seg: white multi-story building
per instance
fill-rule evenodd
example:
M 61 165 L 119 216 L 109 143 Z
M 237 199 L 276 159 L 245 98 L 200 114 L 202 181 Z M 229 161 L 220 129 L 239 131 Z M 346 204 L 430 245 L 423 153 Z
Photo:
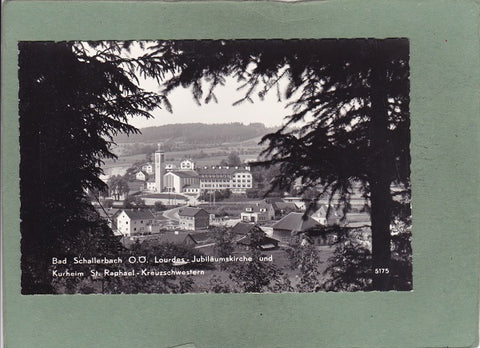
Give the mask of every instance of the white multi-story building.
M 244 193 L 253 187 L 253 181 L 249 166 L 244 167 L 215 166 L 211 167 L 196 168 L 200 178 L 200 190 L 216 190 L 229 189 L 234 193 Z
M 156 222 L 153 213 L 147 210 L 136 210 L 124 209 L 117 217 L 117 229 L 122 235 L 127 236 L 137 235 L 141 234 L 150 233 L 159 233 L 159 226 Z

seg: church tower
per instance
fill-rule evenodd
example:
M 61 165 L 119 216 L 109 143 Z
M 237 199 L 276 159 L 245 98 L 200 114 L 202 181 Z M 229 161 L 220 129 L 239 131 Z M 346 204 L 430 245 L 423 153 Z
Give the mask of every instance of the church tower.
M 155 153 L 155 188 L 157 192 L 162 192 L 164 184 L 163 182 L 164 170 L 163 168 L 164 164 L 164 153 L 162 149 L 161 148 L 161 144 L 158 144 L 158 148 L 156 152 Z

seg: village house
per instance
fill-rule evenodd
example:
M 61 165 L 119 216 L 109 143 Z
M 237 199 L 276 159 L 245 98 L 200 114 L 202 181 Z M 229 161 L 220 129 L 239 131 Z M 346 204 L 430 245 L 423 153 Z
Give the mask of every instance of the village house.
M 340 218 L 339 214 L 336 209 L 332 208 L 331 208 L 329 213 L 327 217 L 328 207 L 322 204 L 315 212 L 310 215 L 311 217 L 322 225 L 324 225 L 324 226 L 337 224 L 340 222 Z
M 180 221 L 179 228 L 186 230 L 196 230 L 207 229 L 209 226 L 209 216 L 208 212 L 200 208 L 187 207 L 179 210 L 179 217 Z
M 275 212 L 272 204 L 264 204 L 258 203 L 251 206 L 246 207 L 244 212 L 241 213 L 241 220 L 245 222 L 253 222 L 257 223 L 272 220 L 275 218 Z
M 183 160 L 180 164 L 180 170 L 194 170 L 195 168 L 195 164 L 192 160 L 186 159 L 187 160 Z
M 309 216 L 305 217 L 303 213 L 292 212 L 284 217 L 272 226 L 273 230 L 273 237 L 285 243 L 292 243 L 296 240 L 296 236 L 312 228 L 316 227 L 321 226 L 318 222 Z
M 304 245 L 308 243 L 312 245 L 330 245 L 334 243 L 337 239 L 338 233 L 338 226 L 324 226 L 321 228 L 315 228 L 302 233 L 297 234 L 297 239 L 300 243 Z
M 146 181 L 148 177 L 148 174 L 147 173 L 143 171 L 139 171 L 138 173 L 137 171 L 135 178 L 137 179 L 135 180 Z
M 144 210 L 124 209 L 118 215 L 116 220 L 117 222 L 117 229 L 122 235 L 129 236 L 145 234 L 158 233 L 159 231 L 159 225 L 155 222 L 155 217 L 152 212 L 148 210 Z
M 286 202 L 280 197 L 270 197 L 265 199 L 264 198 L 263 203 L 272 205 L 275 213 L 275 219 L 279 219 L 288 214 L 291 212 L 299 212 L 299 209 L 294 203 L 290 202 Z
M 275 239 L 268 237 L 261 227 L 254 223 L 239 222 L 232 228 L 231 232 L 234 236 L 234 242 L 240 247 L 247 250 L 251 248 L 257 248 L 261 250 L 269 250 L 278 248 L 279 241 Z M 262 237 L 258 238 L 251 238 L 255 234 Z
M 212 232 L 208 231 L 207 232 L 189 233 L 187 235 L 184 240 L 184 244 L 199 248 L 201 246 L 215 244 L 215 240 Z
M 148 174 L 153 174 L 154 170 L 154 166 L 151 162 L 147 162 L 149 163 L 146 163 L 141 167 L 142 171 L 146 172 Z
M 152 191 L 152 192 L 156 191 L 156 185 L 155 178 L 152 176 L 150 176 L 146 182 L 145 185 L 146 185 L 145 189 L 148 191 Z
M 290 196 L 286 196 L 288 197 L 283 197 L 283 200 L 288 203 L 294 203 L 299 210 L 305 211 L 307 206 L 307 202 L 304 198 L 300 197 Z

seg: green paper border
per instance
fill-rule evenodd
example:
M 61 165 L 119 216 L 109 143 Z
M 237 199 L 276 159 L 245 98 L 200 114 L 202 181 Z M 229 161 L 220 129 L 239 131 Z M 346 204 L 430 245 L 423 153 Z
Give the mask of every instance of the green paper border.
M 479 181 L 479 65 L 478 6 L 475 1 L 356 1 L 333 1 L 293 3 L 255 2 L 119 2 L 11 1 L 3 4 L 2 29 L 2 186 L 5 339 L 6 347 L 165 347 L 194 341 L 200 348 L 221 347 L 399 347 L 476 346 L 478 341 Z M 356 37 L 408 37 L 410 41 L 413 216 L 414 292 L 285 294 L 230 294 L 154 295 L 20 296 L 19 206 L 18 169 L 17 40 L 114 39 L 293 38 L 352 38 Z

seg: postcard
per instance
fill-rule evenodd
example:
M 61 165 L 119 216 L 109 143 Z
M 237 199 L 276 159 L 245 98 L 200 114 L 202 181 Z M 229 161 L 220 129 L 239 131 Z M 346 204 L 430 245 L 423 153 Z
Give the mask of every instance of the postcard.
M 22 294 L 151 293 L 237 293 L 396 290 L 412 290 L 409 82 L 409 43 L 407 39 L 385 39 L 101 41 L 19 42 L 20 184 L 22 251 Z
M 369 2 L 361 5 L 350 1 L 290 3 L 256 2 L 18 2 L 6 3 L 6 22 L 2 55 L 2 256 L 6 342 L 13 347 L 172 347 L 184 344 L 197 347 L 440 346 L 473 346 L 478 338 L 478 214 L 475 210 L 479 163 L 474 154 L 478 144 L 478 55 L 477 8 L 468 2 L 446 3 Z

